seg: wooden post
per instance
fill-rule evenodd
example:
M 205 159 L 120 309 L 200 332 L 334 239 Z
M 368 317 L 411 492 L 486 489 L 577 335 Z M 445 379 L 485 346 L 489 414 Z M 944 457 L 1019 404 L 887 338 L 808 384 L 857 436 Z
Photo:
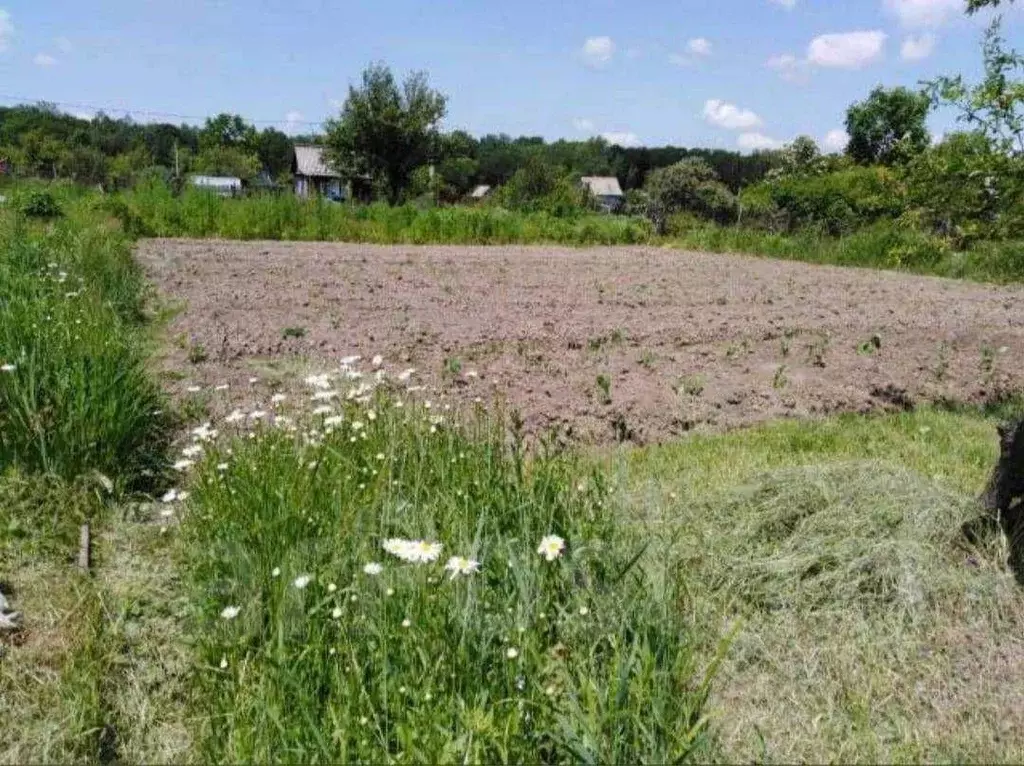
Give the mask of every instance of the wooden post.
M 90 524 L 87 522 L 80 527 L 80 546 L 78 558 L 78 567 L 84 572 L 88 572 L 91 564 L 91 541 Z

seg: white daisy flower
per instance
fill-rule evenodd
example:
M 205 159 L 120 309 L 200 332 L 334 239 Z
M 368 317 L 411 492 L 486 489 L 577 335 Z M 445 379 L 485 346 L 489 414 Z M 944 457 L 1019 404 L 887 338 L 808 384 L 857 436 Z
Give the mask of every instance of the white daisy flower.
M 0 366 L 0 371 L 7 373 L 13 373 L 16 369 L 16 365 L 12 363 L 6 363 Z
M 339 606 L 332 609 L 331 615 L 333 619 L 338 620 L 342 615 L 342 610 Z
M 217 437 L 217 431 L 211 427 L 211 423 L 207 422 L 192 430 L 192 434 L 194 438 L 200 441 L 207 441 Z
M 279 404 L 283 402 L 287 399 L 287 395 L 280 393 L 276 393 L 271 398 L 271 404 Z
M 182 455 L 186 458 L 193 458 L 197 457 L 203 453 L 203 446 L 196 444 L 185 448 L 182 451 Z
M 416 370 L 415 368 L 409 368 L 400 373 L 397 377 L 398 382 L 405 382 L 409 381 L 413 374 L 415 374 Z
M 257 420 L 264 418 L 267 414 L 266 411 L 256 409 L 250 412 L 248 416 L 250 419 Z
M 329 593 L 334 593 L 337 589 L 337 587 L 335 583 L 329 583 L 327 587 L 328 594 Z
M 380 355 L 375 355 L 371 361 L 373 368 L 379 368 L 383 363 L 383 357 Z
M 383 570 L 383 566 L 376 562 L 371 562 L 363 565 L 363 571 L 366 575 L 373 576 L 379 575 Z
M 453 556 L 445 563 L 445 570 L 451 573 L 450 578 L 453 579 L 460 575 L 468 575 L 479 571 L 481 565 L 478 561 L 459 556 Z
M 175 462 L 172 466 L 174 470 L 179 471 L 185 471 L 194 465 L 193 460 L 183 459 Z
M 506 657 L 510 660 L 514 660 L 519 656 L 519 652 L 517 648 L 513 647 L 509 647 L 506 651 Z
M 311 398 L 312 401 L 326 401 L 335 398 L 339 395 L 338 391 L 331 389 L 324 390 L 319 390 L 314 393 Z
M 357 421 L 352 422 L 351 427 L 353 431 L 358 431 L 363 429 L 366 425 L 361 421 Z
M 225 383 L 221 384 L 219 384 L 214 387 L 216 391 L 221 391 L 228 390 L 229 388 L 229 384 Z
M 564 539 L 556 535 L 548 535 L 543 537 L 537 550 L 538 554 L 542 555 L 550 562 L 560 557 L 565 547 L 565 543 Z
M 202 390 L 200 386 L 196 385 L 192 385 L 187 387 L 187 392 L 192 393 L 196 393 Z
M 226 472 L 229 468 L 229 464 L 227 463 L 219 463 L 216 467 L 217 471 L 222 472 Z
M 228 662 L 226 658 L 227 657 L 222 657 L 220 662 L 219 665 L 220 669 L 226 669 L 228 666 Z
M 329 415 L 333 410 L 332 406 L 326 405 L 322 405 L 315 408 L 311 413 L 315 416 Z
M 249 384 L 255 384 L 259 382 L 259 378 L 257 377 L 250 377 L 248 380 Z
M 403 628 L 407 628 L 411 627 L 411 620 L 407 618 L 406 618 L 402 621 L 401 625 Z
M 182 491 L 178 492 L 178 500 L 183 502 L 184 501 L 188 498 L 190 493 L 186 491 Z
M 306 588 L 311 581 L 313 576 L 307 575 L 302 575 L 298 577 L 293 581 L 293 586 L 300 590 Z
M 245 414 L 238 409 L 234 409 L 231 413 L 224 418 L 225 422 L 230 423 L 236 423 L 241 421 L 245 419 Z
M 272 577 L 276 578 L 280 576 L 281 572 L 281 571 L 280 567 L 275 567 L 272 571 Z
M 350 356 L 346 356 L 340 360 L 340 365 L 343 367 L 350 367 L 355 364 L 361 360 L 361 356 L 357 355 Z
M 323 422 L 326 427 L 334 427 L 340 425 L 344 421 L 344 417 L 341 415 L 332 415 L 325 418 Z
M 241 610 L 239 606 L 227 606 L 221 611 L 220 615 L 222 619 L 227 620 L 232 620 L 237 617 Z
M 178 497 L 178 493 L 176 489 L 171 489 L 164 494 L 161 498 L 161 503 L 171 503 L 175 501 Z
M 587 616 L 589 613 L 589 609 L 585 606 L 580 606 L 578 612 L 580 616 Z
M 329 373 L 325 373 L 317 375 L 310 375 L 305 378 L 305 383 L 312 388 L 325 389 L 330 388 L 330 379 L 331 377 Z

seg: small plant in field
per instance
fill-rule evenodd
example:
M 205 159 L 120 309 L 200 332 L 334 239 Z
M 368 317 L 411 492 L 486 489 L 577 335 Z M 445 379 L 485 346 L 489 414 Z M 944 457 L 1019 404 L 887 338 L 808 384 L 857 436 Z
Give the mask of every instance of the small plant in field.
M 869 339 L 861 343 L 857 347 L 857 353 L 861 355 L 872 355 L 880 349 L 882 343 L 880 335 L 874 333 Z
M 656 357 L 654 353 L 648 349 L 645 349 L 641 354 L 638 360 L 638 364 L 647 369 L 652 370 L 656 361 Z
M 949 345 L 944 341 L 939 344 L 937 352 L 936 363 L 932 370 L 932 374 L 937 382 L 941 382 L 945 380 L 948 374 L 949 366 Z
M 774 389 L 781 390 L 785 388 L 788 382 L 786 374 L 787 369 L 785 364 L 780 364 L 776 370 L 774 375 L 772 384 Z
M 780 342 L 780 353 L 783 358 L 788 358 L 791 348 L 791 338 L 787 336 L 782 338 Z
M 741 351 L 741 347 L 738 343 L 732 342 L 727 346 L 725 353 L 726 358 L 732 360 L 738 357 Z
M 60 217 L 64 213 L 52 193 L 47 190 L 32 190 L 25 195 L 20 204 L 20 210 L 26 217 L 46 219 Z
M 990 383 L 993 377 L 995 370 L 996 353 L 994 349 L 986 344 L 981 349 L 980 355 L 979 369 L 986 384 Z
M 458 375 L 461 373 L 463 366 L 461 360 L 457 357 L 447 357 L 444 362 L 443 368 L 444 373 L 453 377 Z
M 818 337 L 815 341 L 808 345 L 808 362 L 814 366 L 822 368 L 826 367 L 825 358 L 829 347 L 830 341 L 829 337 L 827 333 L 820 333 Z
M 208 354 L 205 348 L 202 344 L 194 344 L 190 346 L 188 353 L 188 361 L 195 365 L 205 362 L 208 358 Z
M 612 403 L 611 390 L 611 380 L 609 376 L 605 374 L 599 374 L 596 379 L 596 384 L 601 396 L 601 403 L 606 405 Z
M 307 333 L 306 327 L 296 326 L 294 327 L 285 327 L 282 332 L 282 337 L 285 339 L 296 338 L 294 339 L 303 338 Z
M 676 394 L 682 393 L 692 397 L 699 397 L 703 393 L 705 386 L 705 381 L 704 376 L 697 374 L 680 378 L 675 388 Z

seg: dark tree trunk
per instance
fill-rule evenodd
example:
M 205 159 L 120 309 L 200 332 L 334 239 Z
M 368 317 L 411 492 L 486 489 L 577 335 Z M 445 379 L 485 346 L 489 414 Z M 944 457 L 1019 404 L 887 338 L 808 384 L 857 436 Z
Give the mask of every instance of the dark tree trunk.
M 1009 563 L 1019 581 L 1024 585 L 1024 418 L 1015 422 L 1002 424 L 998 428 L 1000 439 L 1000 456 L 980 501 L 988 513 L 985 520 L 991 523 L 998 522 L 1009 543 L 1010 554 Z

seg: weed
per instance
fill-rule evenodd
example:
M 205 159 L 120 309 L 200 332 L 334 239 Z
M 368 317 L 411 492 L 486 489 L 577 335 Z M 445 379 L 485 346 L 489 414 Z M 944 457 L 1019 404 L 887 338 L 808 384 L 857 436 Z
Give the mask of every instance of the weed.
M 703 375 L 695 374 L 680 378 L 675 388 L 677 395 L 681 392 L 692 397 L 699 397 L 703 393 L 705 386 L 705 379 Z
M 869 339 L 861 343 L 857 347 L 857 353 L 861 355 L 872 355 L 878 351 L 881 347 L 881 336 L 877 334 L 873 334 Z
M 638 364 L 643 367 L 649 370 L 653 370 L 656 359 L 655 355 L 650 349 L 645 349 L 640 355 L 638 359 Z
M 980 356 L 979 369 L 986 384 L 991 381 L 995 370 L 996 352 L 992 347 L 986 344 L 981 349 Z
M 188 361 L 195 366 L 208 360 L 208 354 L 205 348 L 202 344 L 194 344 L 190 346 L 188 353 Z
M 781 390 L 785 388 L 788 382 L 786 374 L 787 369 L 785 364 L 783 364 L 778 366 L 774 374 L 772 384 L 774 389 Z
M 601 395 L 601 403 L 606 405 L 612 403 L 611 390 L 611 380 L 609 376 L 605 374 L 599 374 L 596 379 L 596 383 Z
M 307 333 L 306 327 L 297 326 L 295 327 L 287 327 L 282 330 L 282 337 L 285 339 L 296 338 L 294 339 L 303 338 Z
M 829 347 L 830 341 L 828 334 L 823 332 L 819 334 L 816 340 L 808 345 L 807 349 L 808 353 L 808 362 L 816 367 L 822 368 L 826 367 L 825 358 Z
M 461 360 L 457 357 L 447 357 L 444 362 L 444 373 L 453 377 L 458 375 L 461 373 L 463 366 Z
M 949 367 L 949 357 L 950 351 L 948 343 L 944 341 L 938 345 L 935 367 L 934 365 L 932 372 L 934 379 L 938 382 L 942 382 L 947 378 Z

